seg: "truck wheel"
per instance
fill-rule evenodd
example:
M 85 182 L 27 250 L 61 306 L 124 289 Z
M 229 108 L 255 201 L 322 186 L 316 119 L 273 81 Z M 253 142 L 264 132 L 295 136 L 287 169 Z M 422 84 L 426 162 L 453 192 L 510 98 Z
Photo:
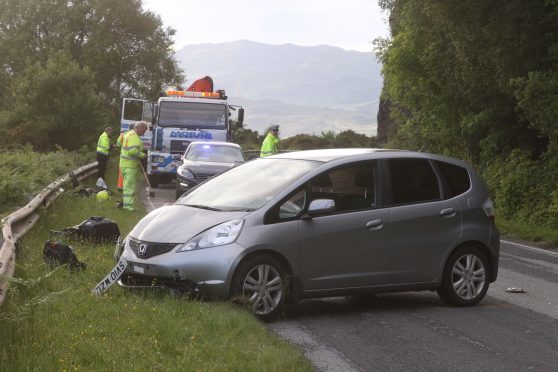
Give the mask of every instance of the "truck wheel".
M 151 187 L 153 188 L 157 188 L 159 185 L 159 177 L 156 175 L 148 175 L 148 179 Z

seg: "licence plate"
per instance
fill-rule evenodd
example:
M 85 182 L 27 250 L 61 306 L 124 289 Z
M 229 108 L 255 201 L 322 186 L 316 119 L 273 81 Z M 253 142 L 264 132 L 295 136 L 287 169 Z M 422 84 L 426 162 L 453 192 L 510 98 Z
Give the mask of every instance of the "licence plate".
M 95 288 L 91 292 L 98 295 L 107 291 L 110 286 L 115 283 L 125 270 L 128 264 L 125 258 L 122 256 L 115 266 L 103 280 L 97 284 Z
M 135 265 L 133 267 L 133 271 L 138 272 L 136 273 L 144 274 L 145 271 L 143 267 Z

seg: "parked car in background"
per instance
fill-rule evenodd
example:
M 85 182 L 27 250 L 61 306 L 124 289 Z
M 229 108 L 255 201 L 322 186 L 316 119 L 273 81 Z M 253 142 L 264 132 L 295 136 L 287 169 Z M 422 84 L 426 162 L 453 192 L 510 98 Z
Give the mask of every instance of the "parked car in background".
M 491 282 L 496 281 L 499 258 L 499 233 L 495 226 L 493 204 L 481 179 L 470 166 L 459 160 L 427 153 L 374 149 L 331 149 L 284 153 L 247 162 L 209 180 L 170 205 L 154 210 L 137 224 L 118 249 L 127 265 L 120 282 L 126 286 L 162 286 L 218 298 L 245 297 L 253 313 L 266 320 L 279 314 L 286 299 L 293 301 L 308 297 L 424 290 L 436 290 L 443 301 L 456 306 L 473 306 L 483 299 Z
M 197 141 L 189 144 L 182 158 L 182 164 L 177 170 L 176 193 L 177 200 L 183 193 L 196 186 L 200 183 L 222 172 L 238 165 L 245 161 L 241 147 L 237 144 L 227 142 L 207 141 Z

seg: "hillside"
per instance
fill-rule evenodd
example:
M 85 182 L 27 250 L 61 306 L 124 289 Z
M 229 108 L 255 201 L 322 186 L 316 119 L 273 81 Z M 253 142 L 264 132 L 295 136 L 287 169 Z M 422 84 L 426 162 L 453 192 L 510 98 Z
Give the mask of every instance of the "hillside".
M 216 88 L 226 89 L 231 103 L 242 104 L 246 110 L 246 124 L 248 128 L 261 131 L 271 122 L 282 125 L 282 136 L 289 136 L 299 133 L 319 133 L 324 130 L 340 131 L 350 129 L 369 135 L 376 133 L 376 119 L 379 97 L 382 85 L 381 68 L 372 52 L 366 53 L 344 50 L 340 48 L 328 46 L 302 47 L 290 44 L 282 45 L 270 45 L 247 41 L 237 41 L 232 43 L 188 45 L 175 54 L 190 82 L 209 74 L 214 80 Z

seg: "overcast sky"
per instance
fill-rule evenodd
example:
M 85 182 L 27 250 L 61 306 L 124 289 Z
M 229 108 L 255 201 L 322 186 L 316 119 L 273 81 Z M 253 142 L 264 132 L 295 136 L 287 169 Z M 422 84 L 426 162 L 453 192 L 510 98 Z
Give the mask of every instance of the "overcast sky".
M 165 26 L 170 26 L 177 31 L 174 39 L 177 50 L 186 44 L 217 43 L 244 40 L 256 41 L 271 44 L 281 44 L 290 43 L 304 46 L 327 45 L 337 46 L 347 50 L 367 52 L 373 51 L 371 41 L 379 36 L 388 36 L 389 32 L 386 22 L 387 15 L 380 10 L 376 0 L 203 0 L 144 0 L 144 7 L 160 15 Z

